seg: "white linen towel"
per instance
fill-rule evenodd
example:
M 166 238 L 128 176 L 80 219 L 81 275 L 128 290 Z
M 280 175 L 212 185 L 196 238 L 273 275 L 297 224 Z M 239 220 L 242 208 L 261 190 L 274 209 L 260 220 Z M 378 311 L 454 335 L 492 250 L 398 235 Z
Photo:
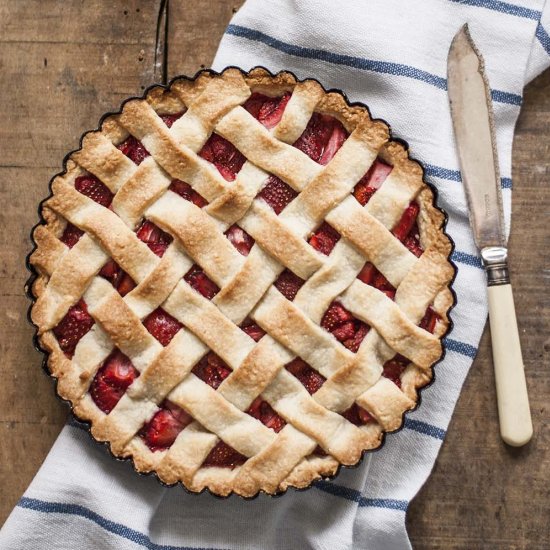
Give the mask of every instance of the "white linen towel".
M 509 221 L 511 192 L 511 151 L 514 127 L 521 105 L 523 85 L 550 64 L 550 9 L 544 10 L 545 0 L 500 1 L 496 0 L 380 0 L 336 2 L 325 0 L 248 0 L 230 23 L 213 65 L 216 70 L 232 64 L 247 69 L 260 64 L 274 71 L 289 69 L 301 77 L 315 76 L 326 86 L 345 90 L 352 101 L 367 102 L 374 116 L 390 121 L 395 136 L 406 138 L 413 155 L 425 164 L 428 180 L 439 189 L 439 204 L 449 213 L 448 231 L 457 245 L 452 257 L 459 269 L 454 287 L 459 301 L 452 314 L 454 329 L 445 342 L 448 351 L 443 362 L 436 367 L 436 383 L 422 392 L 422 407 L 407 416 L 403 430 L 388 437 L 382 450 L 367 456 L 360 468 L 343 471 L 334 482 L 320 482 L 306 492 L 290 491 L 281 498 L 260 497 L 249 502 L 236 497 L 221 501 L 207 494 L 193 497 L 179 488 L 165 489 L 154 479 L 136 475 L 129 464 L 116 462 L 74 422 L 65 427 L 39 472 L 0 532 L 0 550 L 72 549 L 147 549 L 158 550 L 260 548 L 264 549 L 309 548 L 339 550 L 361 548 L 372 550 L 411 548 L 404 525 L 407 506 L 431 472 L 461 388 L 476 352 L 487 314 L 485 279 L 467 220 L 465 199 L 453 140 L 446 87 L 446 58 L 451 39 L 466 21 L 485 59 L 494 102 L 505 211 Z

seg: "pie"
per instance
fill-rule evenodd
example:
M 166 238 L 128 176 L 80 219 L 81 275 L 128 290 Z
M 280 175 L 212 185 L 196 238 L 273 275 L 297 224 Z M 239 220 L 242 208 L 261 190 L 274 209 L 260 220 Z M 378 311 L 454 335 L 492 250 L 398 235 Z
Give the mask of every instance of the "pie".
M 34 270 L 32 318 L 60 397 L 69 401 L 76 418 L 88 422 L 94 439 L 108 443 L 114 456 L 132 459 L 137 472 L 154 472 L 165 484 L 181 483 L 192 492 L 208 489 L 218 495 L 276 493 L 334 475 L 341 465 L 357 465 L 365 451 L 380 447 L 384 433 L 400 428 L 404 412 L 415 407 L 419 390 L 432 379 L 432 367 L 443 354 L 442 338 L 449 326 L 448 312 L 453 304 L 451 242 L 444 232 L 445 214 L 437 208 L 419 163 L 410 159 L 404 142 L 392 139 L 387 124 L 371 118 L 366 105 L 350 104 L 341 92 L 327 91 L 315 80 L 298 81 L 290 72 L 273 75 L 260 67 L 245 73 L 231 67 L 220 74 L 204 70 L 192 79 L 178 77 L 168 88 L 155 86 L 141 98 L 127 100 L 119 113 L 103 119 L 99 130 L 84 134 L 80 149 L 69 156 L 63 173 L 53 178 L 50 197 L 41 206 L 42 221 L 32 233 L 36 246 L 29 259 Z

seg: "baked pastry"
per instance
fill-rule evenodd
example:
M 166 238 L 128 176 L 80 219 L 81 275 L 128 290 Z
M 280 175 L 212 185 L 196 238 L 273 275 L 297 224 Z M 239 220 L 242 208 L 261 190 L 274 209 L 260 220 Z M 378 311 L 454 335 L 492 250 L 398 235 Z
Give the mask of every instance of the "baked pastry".
M 364 451 L 380 447 L 384 433 L 401 427 L 404 412 L 416 406 L 418 389 L 431 381 L 433 364 L 440 359 L 453 298 L 449 286 L 455 271 L 448 259 L 452 245 L 443 230 L 445 215 L 434 206 L 433 192 L 402 142 L 391 140 L 387 124 L 371 118 L 365 105 L 350 105 L 341 92 L 326 92 L 316 80 L 299 81 L 287 71 L 274 75 L 259 67 L 246 74 L 232 67 L 219 74 L 205 70 L 192 79 L 178 78 L 168 87 L 152 87 L 143 98 L 126 101 L 120 113 L 104 117 L 99 130 L 85 134 L 80 149 L 68 157 L 65 172 L 52 179 L 52 195 L 42 205 L 43 221 L 33 231 L 36 247 L 29 259 L 37 274 L 32 287 L 36 300 L 30 312 L 59 395 L 70 402 L 77 418 L 89 422 L 94 439 L 109 442 L 113 455 L 131 458 L 138 472 L 154 472 L 167 484 L 180 482 L 192 492 L 207 488 L 217 495 L 275 493 L 335 474 L 340 465 L 356 465 Z

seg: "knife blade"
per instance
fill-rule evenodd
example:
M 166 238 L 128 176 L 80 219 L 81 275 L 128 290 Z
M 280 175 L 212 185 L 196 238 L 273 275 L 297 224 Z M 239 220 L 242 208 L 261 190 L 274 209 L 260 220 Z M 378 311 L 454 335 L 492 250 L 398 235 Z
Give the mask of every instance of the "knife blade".
M 470 34 L 468 25 L 464 25 L 455 36 L 450 47 L 447 66 L 450 109 L 461 173 L 469 209 L 469 216 L 475 242 L 480 251 L 483 265 L 487 274 L 489 313 L 501 437 L 507 443 L 516 447 L 526 444 L 532 436 L 532 425 L 520 343 L 511 285 L 509 277 L 498 160 L 491 96 L 483 59 Z
M 161 0 L 157 20 L 153 74 L 153 82 L 160 82 L 164 85 L 167 85 L 168 74 L 168 42 L 169 20 L 169 0 Z

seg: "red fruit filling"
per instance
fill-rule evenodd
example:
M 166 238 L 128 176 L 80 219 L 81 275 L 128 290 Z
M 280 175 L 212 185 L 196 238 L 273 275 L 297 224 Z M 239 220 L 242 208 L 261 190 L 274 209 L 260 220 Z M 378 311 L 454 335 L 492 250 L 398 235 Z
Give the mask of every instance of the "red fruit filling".
M 199 153 L 201 157 L 215 165 L 222 176 L 228 181 L 234 181 L 237 173 L 240 171 L 246 159 L 231 143 L 222 137 L 216 134 L 212 134 Z
M 209 352 L 193 367 L 192 372 L 199 378 L 214 389 L 217 389 L 223 381 L 228 377 L 231 372 L 231 370 L 219 356 L 212 352 Z
M 137 165 L 141 164 L 142 161 L 150 155 L 150 154 L 146 149 L 141 142 L 136 139 L 135 137 L 130 135 L 126 140 L 117 146 L 120 151 L 129 158 Z
M 248 233 L 238 226 L 239 225 L 233 224 L 225 233 L 225 234 L 231 243 L 237 250 L 241 254 L 247 257 L 251 249 L 255 242 L 255 241 Z
M 68 222 L 60 239 L 65 245 L 71 248 L 77 243 L 80 238 L 85 232 L 79 229 L 79 228 Z
M 278 433 L 286 424 L 286 423 L 267 402 L 258 397 L 254 401 L 246 412 L 250 415 L 259 420 L 265 425 Z
M 309 239 L 309 244 L 317 250 L 325 255 L 329 255 L 332 250 L 340 238 L 340 234 L 331 226 L 328 223 L 324 222 Z
M 285 368 L 298 379 L 310 394 L 313 394 L 318 391 L 325 381 L 327 379 L 311 367 L 304 361 L 298 357 L 286 365 Z
M 142 241 L 148 245 L 148 246 L 157 256 L 162 257 L 169 245 L 172 241 L 172 237 L 167 233 L 163 231 L 153 223 L 147 220 L 145 220 L 137 231 L 137 237 Z
M 171 182 L 169 189 L 179 195 L 186 200 L 190 201 L 200 208 L 201 208 L 208 204 L 208 203 L 200 194 L 193 190 L 190 185 L 180 180 L 176 179 Z
M 338 302 L 332 302 L 321 320 L 321 326 L 331 333 L 347 348 L 355 353 L 369 330 L 367 325 L 353 316 L 343 305 Z
M 75 189 L 84 195 L 90 198 L 99 204 L 105 207 L 109 207 L 112 201 L 114 195 L 104 184 L 95 177 L 91 175 L 83 175 L 85 176 L 80 176 L 75 179 Z
M 204 467 L 227 467 L 232 469 L 246 462 L 247 458 L 239 453 L 234 449 L 222 441 L 219 441 L 206 458 L 202 465 Z
M 396 355 L 394 358 L 388 361 L 384 364 L 383 371 L 383 376 L 389 379 L 393 382 L 401 389 L 401 376 L 404 370 L 410 362 L 404 357 L 400 355 Z
M 94 402 L 104 413 L 109 414 L 119 401 L 127 389 L 139 375 L 139 373 L 132 363 L 130 359 L 119 350 L 117 349 L 110 354 L 96 374 L 90 388 L 90 393 Z
M 416 222 L 417 216 L 420 210 L 419 205 L 415 202 L 411 202 L 403 214 L 397 225 L 393 228 L 392 232 L 396 238 L 398 238 L 402 243 L 409 236 Z
M 286 298 L 291 301 L 294 299 L 298 291 L 305 282 L 304 280 L 300 278 L 291 271 L 289 269 L 285 269 L 279 276 L 274 285 L 279 291 Z
M 372 166 L 356 185 L 354 189 L 353 194 L 360 204 L 364 206 L 369 201 L 372 196 L 379 188 L 392 170 L 392 167 L 377 159 L 376 159 Z
M 343 417 L 353 424 L 358 426 L 366 424 L 370 422 L 374 421 L 374 418 L 363 408 L 354 403 L 351 407 L 342 413 L 341 413 Z
M 165 114 L 160 116 L 160 117 L 164 122 L 168 128 L 172 128 L 171 127 L 176 120 L 180 118 L 185 113 L 182 112 L 175 114 Z
M 441 320 L 441 316 L 430 306 L 429 306 L 424 316 L 419 325 L 423 329 L 431 333 L 435 333 L 434 332 L 437 322 Z
M 166 399 L 160 406 L 161 408 L 152 418 L 140 431 L 140 435 L 151 451 L 161 451 L 167 449 L 172 445 L 179 434 L 186 426 L 192 422 L 192 417 L 179 407 Z
M 90 330 L 94 323 L 93 318 L 89 315 L 86 304 L 81 298 L 76 304 L 69 308 L 68 312 L 53 330 L 54 334 L 58 341 L 60 347 L 69 358 L 74 354 L 75 348 L 80 339 Z
M 129 292 L 134 289 L 136 285 L 132 278 L 111 258 L 103 267 L 98 274 L 108 280 L 119 293 L 121 296 L 125 296 Z
M 253 93 L 243 106 L 248 112 L 268 129 L 275 127 L 280 121 L 287 104 L 291 96 L 290 92 L 286 92 L 280 97 L 269 97 L 259 93 Z
M 294 146 L 306 154 L 312 159 L 320 164 L 325 165 L 330 161 L 349 135 L 340 122 L 332 117 L 314 112 L 306 128 L 302 134 L 294 144 Z
M 189 285 L 205 297 L 210 300 L 219 292 L 219 288 L 205 273 L 200 266 L 195 263 L 185 275 L 184 279 Z
M 241 325 L 240 328 L 247 334 L 255 341 L 257 342 L 266 334 L 265 331 L 250 319 L 245 319 Z
M 396 290 L 382 274 L 378 270 L 371 262 L 367 262 L 359 274 L 357 278 L 363 282 L 380 290 L 385 293 L 390 299 L 394 298 Z
M 183 326 L 180 322 L 165 311 L 159 307 L 152 312 L 144 319 L 143 323 L 145 327 L 163 346 L 167 346 L 175 335 Z
M 279 215 L 284 208 L 299 194 L 287 184 L 275 176 L 270 176 L 268 179 L 266 184 L 259 193 L 257 197 L 262 199 Z

